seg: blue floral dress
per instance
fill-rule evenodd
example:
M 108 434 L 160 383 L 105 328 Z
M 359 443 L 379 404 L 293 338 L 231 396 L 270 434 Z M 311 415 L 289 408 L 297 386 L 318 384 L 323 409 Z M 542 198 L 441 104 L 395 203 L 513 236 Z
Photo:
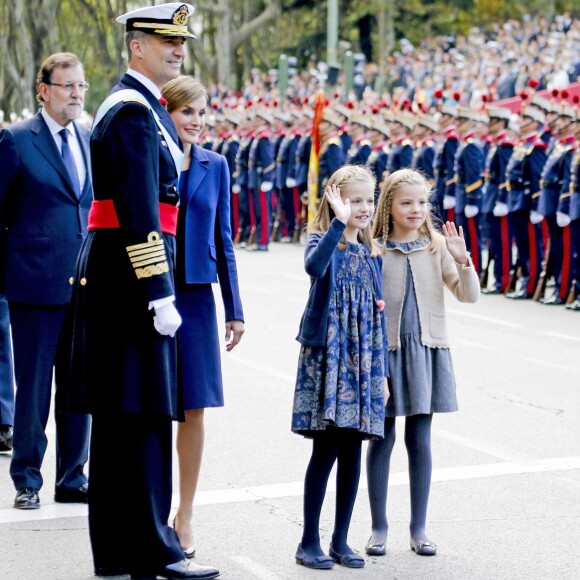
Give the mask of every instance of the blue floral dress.
M 337 274 L 335 291 L 330 301 L 326 347 L 302 346 L 300 352 L 292 418 L 292 431 L 310 437 L 316 432 L 332 427 L 354 430 L 364 438 L 384 437 L 384 346 L 381 319 L 383 315 L 377 304 L 378 298 L 374 295 L 372 273 L 367 259 L 371 253 L 366 245 L 347 243 L 345 258 Z

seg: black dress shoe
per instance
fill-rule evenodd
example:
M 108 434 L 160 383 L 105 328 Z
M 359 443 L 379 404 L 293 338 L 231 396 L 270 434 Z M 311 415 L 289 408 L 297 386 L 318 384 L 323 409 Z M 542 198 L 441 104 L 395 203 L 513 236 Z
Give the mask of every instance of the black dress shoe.
M 13 450 L 13 427 L 10 425 L 0 425 L 0 452 L 5 452 Z
M 38 492 L 38 490 L 33 488 L 25 488 L 17 491 L 13 507 L 17 509 L 36 509 L 40 508 L 40 502 Z
M 55 488 L 54 501 L 58 503 L 88 503 L 88 483 L 85 484 L 76 490 L 72 490 L 64 488 Z

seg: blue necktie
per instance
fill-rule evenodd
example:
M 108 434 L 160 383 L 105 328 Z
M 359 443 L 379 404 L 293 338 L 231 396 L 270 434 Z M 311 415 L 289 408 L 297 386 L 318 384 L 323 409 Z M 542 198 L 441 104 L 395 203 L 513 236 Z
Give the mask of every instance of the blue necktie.
M 80 196 L 80 181 L 75 161 L 68 141 L 69 133 L 69 129 L 62 129 L 59 133 L 62 139 L 62 154 L 63 160 L 72 182 L 73 188 L 78 199 Z

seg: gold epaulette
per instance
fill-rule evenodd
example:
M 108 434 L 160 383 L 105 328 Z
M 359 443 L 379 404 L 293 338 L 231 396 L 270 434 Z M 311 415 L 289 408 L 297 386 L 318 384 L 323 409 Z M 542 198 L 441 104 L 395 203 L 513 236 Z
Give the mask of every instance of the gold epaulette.
M 389 154 L 390 152 L 390 147 L 388 144 L 382 147 L 382 151 L 386 154 Z
M 128 97 L 130 98 L 123 99 L 123 103 L 127 103 L 132 102 L 138 103 L 148 108 L 149 109 L 151 109 L 151 107 L 147 101 L 143 100 L 133 97 Z
M 406 146 L 411 146 L 413 145 L 411 140 L 409 139 L 404 139 L 401 144 L 403 147 Z
M 481 179 L 478 180 L 470 185 L 466 186 L 465 191 L 466 193 L 470 193 L 476 189 L 482 186 L 483 183 Z
M 162 237 L 159 233 L 152 231 L 147 237 L 147 242 L 126 247 L 131 263 L 135 269 L 135 273 L 138 279 L 147 278 L 169 272 L 169 266 L 166 257 L 165 243 Z
M 337 145 L 341 146 L 342 144 L 342 143 L 339 137 L 333 137 L 329 139 L 327 143 L 329 145 Z
M 367 145 L 372 147 L 372 142 L 368 139 L 365 139 L 361 140 L 360 144 L 361 148 L 363 146 L 367 146 Z

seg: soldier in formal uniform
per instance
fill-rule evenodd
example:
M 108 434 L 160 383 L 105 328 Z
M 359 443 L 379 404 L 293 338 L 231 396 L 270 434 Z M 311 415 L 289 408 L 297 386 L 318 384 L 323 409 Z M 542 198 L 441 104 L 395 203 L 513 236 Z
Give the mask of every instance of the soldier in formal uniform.
M 434 162 L 436 147 L 436 134 L 438 127 L 438 122 L 434 117 L 424 114 L 419 114 L 416 120 L 416 124 L 413 131 L 412 136 L 415 140 L 414 152 L 411 166 L 423 173 L 433 188 L 435 183 Z
M 252 127 L 256 132 L 250 148 L 248 160 L 248 187 L 251 197 L 250 206 L 255 218 L 255 243 L 246 248 L 251 251 L 268 251 L 270 238 L 272 219 L 272 197 L 275 175 L 275 163 L 273 143 L 273 134 L 271 128 L 273 118 L 270 111 L 265 109 L 260 109 L 256 111 Z
M 319 199 L 323 195 L 326 184 L 331 175 L 337 170 L 345 164 L 345 154 L 338 132 L 341 122 L 340 117 L 331 111 L 325 110 L 319 126 L 320 139 L 319 162 L 318 191 Z
M 570 236 L 570 265 L 569 270 L 570 290 L 566 302 L 566 308 L 575 311 L 580 311 L 580 145 L 580 110 L 576 104 L 576 116 L 575 133 L 577 144 L 571 164 L 569 190 L 561 194 L 557 216 L 559 225 L 569 231 L 564 234 Z
M 236 169 L 232 177 L 232 190 L 233 194 L 238 196 L 239 220 L 237 233 L 234 236 L 234 241 L 237 247 L 244 249 L 248 245 L 254 225 L 254 219 L 250 204 L 250 195 L 248 185 L 248 169 L 249 153 L 252 143 L 254 135 L 254 131 L 250 128 L 251 120 L 254 114 L 248 112 L 241 117 L 238 129 L 240 139 L 240 143 L 236 157 Z
M 475 135 L 475 124 L 479 117 L 479 112 L 463 107 L 457 107 L 457 129 L 461 137 L 460 143 L 456 153 L 455 168 L 456 185 L 455 190 L 455 220 L 458 226 L 462 226 L 467 248 L 470 253 L 476 272 L 480 275 L 482 266 L 480 231 L 480 216 L 482 200 L 483 173 L 484 159 L 482 147 Z
M 388 126 L 390 133 L 390 148 L 385 177 L 400 169 L 410 167 L 412 164 L 414 149 L 412 140 L 408 137 L 408 132 L 412 131 L 416 122 L 413 114 L 406 112 L 398 111 L 393 114 L 392 119 L 388 122 Z
M 300 138 L 299 128 L 294 127 L 292 116 L 289 112 L 277 112 L 278 117 L 287 124 L 287 132 L 282 141 L 278 150 L 276 160 L 276 187 L 280 194 L 281 220 L 282 224 L 281 231 L 282 235 L 280 241 L 285 244 L 293 241 L 296 228 L 296 221 L 300 211 L 300 202 L 298 192 L 294 185 L 295 183 L 294 172 L 296 152 Z M 298 120 L 294 116 L 294 121 Z
M 513 299 L 531 299 L 539 279 L 542 255 L 540 222 L 543 217 L 536 211 L 540 190 L 540 178 L 546 159 L 546 145 L 540 138 L 538 132 L 543 125 L 545 117 L 541 110 L 533 106 L 529 105 L 524 107 L 521 113 L 520 128 L 521 137 L 512 154 L 506 170 L 508 197 L 507 201 L 510 226 L 515 238 L 517 250 L 517 258 L 509 290 L 506 296 Z M 515 290 L 515 280 L 519 272 L 520 278 L 520 287 Z
M 552 139 L 553 133 L 556 127 L 558 116 L 552 113 L 552 102 L 536 93 L 531 98 L 530 103 L 541 110 L 545 116 L 545 122 L 540 132 L 540 137 L 546 144 L 548 146 Z
M 153 580 L 158 574 L 168 579 L 214 578 L 220 574 L 216 569 L 200 566 L 186 558 L 175 531 L 168 526 L 172 495 L 172 420 L 184 417 L 177 391 L 175 333 L 182 321 L 175 307 L 173 272 L 178 197 L 177 182 L 183 156 L 174 124 L 160 101 L 162 85 L 176 76 L 185 57 L 184 39 L 194 36 L 187 30 L 187 21 L 194 9 L 189 4 L 174 3 L 141 8 L 120 16 L 117 20 L 125 25 L 130 68 L 99 109 L 95 118 L 91 140 L 94 198 L 89 217 L 89 233 L 82 247 L 77 264 L 72 305 L 74 313 L 71 396 L 72 408 L 93 414 L 90 454 L 89 528 L 96 575 L 131 574 L 132 579 Z
M 295 187 L 299 192 L 301 203 L 301 219 L 300 221 L 302 225 L 306 223 L 308 215 L 307 208 L 308 201 L 307 197 L 308 179 L 308 172 L 312 143 L 312 122 L 314 115 L 312 109 L 304 108 L 302 112 L 303 117 L 302 134 L 297 146 L 295 159 L 294 172 L 294 177 L 295 183 L 291 183 L 293 188 Z
M 381 116 L 377 116 L 372 118 L 372 127 L 369 132 L 369 136 L 372 144 L 372 150 L 366 164 L 376 177 L 375 188 L 375 207 L 377 204 L 384 173 L 387 167 L 388 158 L 390 149 L 388 141 L 389 137 L 389 128 Z
M 352 140 L 352 144 L 348 150 L 345 150 L 346 156 L 346 164 L 352 164 L 365 165 L 372 149 L 371 142 L 368 137 L 367 133 L 371 126 L 370 121 L 370 116 L 364 114 L 360 112 L 353 111 L 350 116 L 348 124 L 348 133 Z M 337 126 L 337 134 L 342 124 L 340 121 Z
M 491 107 L 487 109 L 489 120 L 488 126 L 492 144 L 485 160 L 485 166 L 483 174 L 484 182 L 482 193 L 482 220 L 486 221 L 489 240 L 487 262 L 482 280 L 483 293 L 493 294 L 505 292 L 509 284 L 512 265 L 511 254 L 511 238 L 508 220 L 506 169 L 514 147 L 514 143 L 507 134 L 507 129 L 511 114 L 510 109 L 499 107 Z M 487 274 L 493 261 L 494 284 L 490 289 L 487 285 Z
M 561 288 L 561 278 L 564 250 L 564 229 L 558 224 L 557 215 L 559 199 L 562 194 L 569 191 L 571 163 L 577 146 L 575 132 L 575 120 L 576 114 L 574 109 L 569 103 L 562 103 L 559 117 L 558 132 L 558 140 L 548 157 L 542 172 L 540 185 L 541 189 L 537 211 L 542 215 L 547 226 L 549 240 L 544 249 L 544 266 L 534 297 L 544 304 L 557 305 L 565 303 L 569 289 L 569 282 L 566 278 Z M 546 283 L 553 276 L 555 283 L 552 295 L 545 296 Z M 567 239 L 567 258 L 569 262 L 569 239 Z M 564 273 L 568 275 L 568 267 Z
M 230 175 L 230 183 L 233 183 L 233 176 L 236 171 L 236 158 L 240 145 L 240 139 L 238 133 L 238 128 L 240 120 L 239 117 L 230 111 L 224 115 L 223 123 L 224 129 L 224 140 L 222 148 L 222 154 L 226 159 Z M 231 229 L 234 239 L 237 234 L 240 220 L 239 197 L 239 192 L 234 193 L 232 185 L 230 204 L 231 210 Z
M 457 108 L 450 104 L 445 104 L 440 108 L 439 127 L 439 132 L 434 163 L 435 184 L 434 203 L 437 216 L 444 223 L 448 221 L 455 221 L 454 211 L 455 203 L 455 158 L 460 138 L 455 127 Z
M 342 117 L 342 121 L 339 127 L 338 133 L 342 143 L 343 149 L 346 153 L 352 145 L 353 140 L 348 131 L 348 126 L 351 113 L 355 110 L 355 104 L 350 101 L 344 104 L 339 103 L 334 106 L 333 110 Z

